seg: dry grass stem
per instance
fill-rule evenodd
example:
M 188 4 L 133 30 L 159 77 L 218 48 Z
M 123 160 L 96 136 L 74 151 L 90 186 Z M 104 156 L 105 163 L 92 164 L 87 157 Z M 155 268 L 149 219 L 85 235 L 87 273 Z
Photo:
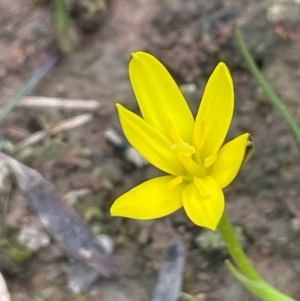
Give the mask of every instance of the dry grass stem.
M 32 108 L 49 108 L 49 107 L 62 109 L 77 110 L 82 110 L 93 111 L 99 109 L 101 105 L 98 101 L 94 100 L 71 99 L 62 98 L 40 97 L 28 96 L 30 97 L 23 97 L 19 104 L 18 105 L 19 107 Z
M 89 113 L 86 113 L 60 122 L 54 127 L 48 131 L 42 130 L 35 133 L 26 138 L 17 144 L 16 145 L 14 149 L 14 153 L 19 151 L 24 148 L 32 145 L 37 143 L 41 141 L 50 135 L 56 134 L 64 131 L 73 129 L 84 125 L 89 122 L 93 119 L 93 115 Z

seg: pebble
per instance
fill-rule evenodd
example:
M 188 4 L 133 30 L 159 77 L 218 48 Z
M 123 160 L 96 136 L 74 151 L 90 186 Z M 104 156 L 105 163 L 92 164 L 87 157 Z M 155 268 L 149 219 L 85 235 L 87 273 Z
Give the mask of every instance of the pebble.
M 211 252 L 212 251 L 222 251 L 226 250 L 226 246 L 225 243 L 222 238 L 221 234 L 217 231 L 213 231 L 204 229 L 195 239 L 195 241 L 199 248 L 205 251 Z M 243 229 L 239 226 L 235 226 L 234 228 L 236 235 L 238 239 L 242 245 L 246 242 L 246 239 L 243 233 Z
M 7 287 L 4 279 L 1 273 L 0 274 L 0 300 L 3 301 L 8 301 L 12 300 L 10 299 L 10 295 L 7 289 Z
M 39 230 L 34 226 L 24 226 L 20 231 L 17 238 L 18 242 L 24 246 L 28 249 L 33 252 L 37 251 L 41 248 L 47 246 L 50 242 L 50 238 L 48 234 Z

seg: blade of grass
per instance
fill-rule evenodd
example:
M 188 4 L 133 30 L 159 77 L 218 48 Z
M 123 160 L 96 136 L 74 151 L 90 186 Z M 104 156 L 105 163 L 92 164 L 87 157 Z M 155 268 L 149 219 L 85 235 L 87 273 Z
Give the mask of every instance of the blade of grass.
M 2 123 L 6 118 L 18 104 L 22 98 L 32 90 L 58 60 L 58 56 L 50 56 L 34 73 L 30 79 L 28 81 L 12 98 L 2 110 L 0 113 L 0 123 Z
M 262 74 L 256 64 L 248 48 L 247 47 L 241 32 L 237 27 L 234 28 L 234 34 L 240 50 L 248 66 L 250 71 L 268 97 L 270 101 L 278 110 L 286 120 L 292 132 L 299 150 L 300 152 L 300 130 L 298 125 L 295 119 L 289 110 L 282 101 L 281 99 L 275 92 L 271 86 Z
M 56 25 L 55 23 L 56 29 L 56 40 L 59 48 L 63 53 L 68 54 L 72 52 L 76 49 L 80 42 L 80 38 L 77 27 L 75 23 L 71 18 L 68 13 L 66 5 L 65 0 L 56 0 Z

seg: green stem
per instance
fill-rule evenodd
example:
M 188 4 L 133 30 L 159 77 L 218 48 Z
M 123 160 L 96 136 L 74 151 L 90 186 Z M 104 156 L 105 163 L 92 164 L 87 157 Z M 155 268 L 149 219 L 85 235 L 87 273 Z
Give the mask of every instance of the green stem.
M 57 61 L 57 57 L 56 56 L 52 56 L 48 58 L 47 58 L 45 62 L 36 70 L 32 76 L 20 90 L 17 94 L 13 96 L 13 97 L 7 104 L 0 112 L 0 123 L 2 123 L 5 119 L 13 110 L 18 104 L 24 96 L 28 94 L 39 82 L 46 74 L 49 70 Z
M 284 104 L 280 98 L 275 92 L 268 82 L 262 74 L 257 66 L 246 45 L 240 30 L 235 26 L 234 32 L 238 45 L 250 70 L 250 71 L 257 81 L 268 97 L 272 104 L 276 107 L 286 120 L 293 134 L 300 151 L 300 130 L 298 126 L 296 121 L 289 110 Z
M 225 212 L 224 213 L 217 228 L 221 234 L 230 254 L 234 260 L 236 264 L 242 273 L 248 278 L 252 280 L 262 280 L 262 278 L 253 266 L 251 262 L 245 254 L 238 240 L 237 240 L 235 232 Z
M 281 292 L 266 282 L 258 273 L 253 266 L 251 262 L 245 254 L 238 240 L 237 240 L 235 232 L 225 212 L 224 213 L 217 228 L 221 234 L 230 254 L 234 260 L 238 268 L 238 269 L 233 266 L 229 261 L 226 263 L 231 272 L 238 281 L 254 295 L 255 295 L 266 301 L 297 301 Z
M 71 18 L 68 13 L 67 7 L 65 1 L 66 0 L 56 0 L 56 39 L 60 50 L 66 54 L 70 53 L 76 49 L 80 42 L 80 39 L 77 27 L 75 23 Z

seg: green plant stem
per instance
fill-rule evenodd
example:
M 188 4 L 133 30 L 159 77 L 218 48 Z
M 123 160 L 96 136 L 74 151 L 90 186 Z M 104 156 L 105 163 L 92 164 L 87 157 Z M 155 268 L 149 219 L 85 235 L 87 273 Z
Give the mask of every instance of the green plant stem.
M 245 254 L 240 243 L 237 238 L 234 230 L 225 212 L 224 213 L 219 224 L 218 229 L 227 247 L 230 254 L 234 260 L 236 264 L 242 273 L 248 278 L 252 280 L 262 280 L 262 278 L 253 266 L 251 262 Z
M 50 56 L 34 73 L 30 79 L 26 83 L 13 97 L 1 111 L 0 114 L 0 123 L 2 123 L 18 104 L 22 98 L 30 92 L 46 74 L 52 66 L 56 63 L 58 58 L 55 56 Z
M 235 278 L 246 288 L 254 295 L 255 295 L 266 301 L 297 301 L 281 292 L 265 281 L 255 269 L 249 259 L 245 254 L 239 242 L 236 237 L 235 232 L 225 212 L 224 213 L 217 228 L 221 234 L 230 254 L 234 260 L 238 268 L 236 268 L 228 261 L 225 263 Z
M 284 104 L 280 98 L 275 92 L 268 82 L 262 74 L 256 64 L 246 45 L 246 44 L 240 30 L 235 26 L 234 33 L 235 37 L 239 47 L 245 59 L 250 71 L 261 87 L 268 97 L 272 104 L 276 107 L 286 120 L 293 134 L 296 141 L 298 147 L 300 152 L 300 130 L 298 126 L 296 121 L 289 110 Z
M 56 0 L 56 25 L 55 23 L 56 29 L 56 39 L 59 47 L 62 52 L 66 54 L 70 53 L 76 49 L 80 42 L 80 39 L 77 27 L 75 23 L 71 18 L 68 13 L 67 7 L 65 1 L 66 0 Z

